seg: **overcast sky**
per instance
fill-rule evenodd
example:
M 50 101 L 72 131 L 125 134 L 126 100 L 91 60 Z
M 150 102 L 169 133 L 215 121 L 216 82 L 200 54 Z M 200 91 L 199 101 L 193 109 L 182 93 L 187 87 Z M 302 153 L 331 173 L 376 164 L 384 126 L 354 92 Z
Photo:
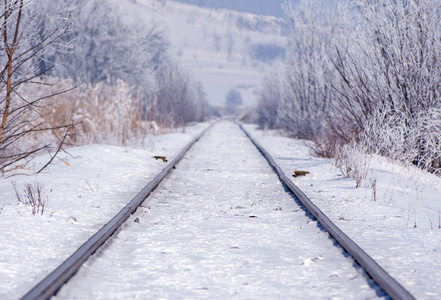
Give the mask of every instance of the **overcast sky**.
M 174 0 L 181 2 L 194 4 L 205 7 L 224 8 L 235 10 L 267 15 L 282 16 L 283 12 L 282 7 L 281 7 L 285 0 Z

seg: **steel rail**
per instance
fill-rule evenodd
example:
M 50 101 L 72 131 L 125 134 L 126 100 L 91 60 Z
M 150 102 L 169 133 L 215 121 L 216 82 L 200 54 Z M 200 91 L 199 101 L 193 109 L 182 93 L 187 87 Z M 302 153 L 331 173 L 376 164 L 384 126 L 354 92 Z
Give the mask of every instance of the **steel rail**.
M 40 300 L 47 299 L 54 295 L 64 283 L 68 281 L 78 270 L 82 265 L 97 249 L 101 247 L 108 238 L 112 236 L 115 231 L 129 218 L 144 201 L 148 196 L 152 192 L 180 161 L 191 147 L 215 124 L 212 124 L 183 148 L 173 161 L 172 161 L 147 185 L 110 221 L 104 226 L 59 266 L 35 286 L 20 299 L 25 300 Z
M 328 232 L 339 244 L 342 248 L 350 254 L 353 258 L 392 299 L 400 299 L 406 300 L 415 299 L 415 297 L 411 294 L 391 276 L 359 246 L 331 221 L 305 194 L 287 177 L 268 152 L 247 132 L 241 124 L 238 125 L 246 135 L 258 149 L 266 159 L 270 165 L 275 171 L 279 177 L 279 178 L 300 201 L 305 207 Z

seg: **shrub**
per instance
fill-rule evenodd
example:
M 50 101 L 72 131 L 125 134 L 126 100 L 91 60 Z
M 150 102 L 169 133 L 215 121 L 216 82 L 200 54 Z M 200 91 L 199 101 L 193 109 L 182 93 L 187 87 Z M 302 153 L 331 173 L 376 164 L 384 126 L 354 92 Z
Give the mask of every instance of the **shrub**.
M 18 202 L 23 205 L 30 206 L 32 210 L 32 214 L 34 215 L 38 214 L 43 215 L 45 208 L 47 204 L 47 196 L 46 199 L 43 191 L 45 187 L 37 182 L 33 184 L 28 183 L 24 184 L 24 188 L 22 193 L 19 193 L 15 182 L 11 182 L 15 191 Z

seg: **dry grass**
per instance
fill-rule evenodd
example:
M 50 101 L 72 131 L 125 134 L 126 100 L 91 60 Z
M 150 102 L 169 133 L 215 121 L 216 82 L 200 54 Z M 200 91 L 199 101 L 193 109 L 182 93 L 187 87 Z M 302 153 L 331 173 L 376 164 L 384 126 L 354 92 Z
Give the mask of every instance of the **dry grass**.
M 114 87 L 103 83 L 99 83 L 94 86 L 88 85 L 81 85 L 74 90 L 68 93 L 53 98 L 53 104 L 44 110 L 42 116 L 50 126 L 73 123 L 77 124 L 67 140 L 67 144 L 79 146 L 83 145 L 104 143 L 123 146 L 134 143 L 147 134 L 155 134 L 161 131 L 160 127 L 153 122 L 142 121 L 141 95 L 126 83 L 118 80 Z M 73 84 L 68 82 L 66 84 Z
M 149 99 L 123 81 L 119 80 L 113 85 L 102 83 L 94 85 L 84 84 L 77 86 L 70 80 L 61 80 L 50 76 L 22 86 L 16 96 L 25 101 L 29 99 L 41 99 L 37 104 L 14 120 L 20 125 L 20 131 L 27 133 L 20 136 L 20 140 L 0 149 L 0 172 L 5 170 L 2 166 L 11 169 L 16 168 L 18 162 L 8 162 L 7 158 L 19 153 L 29 153 L 29 155 L 22 155 L 21 164 L 25 164 L 42 151 L 56 153 L 67 146 L 80 146 L 94 144 L 108 144 L 122 146 L 141 143 L 148 135 L 168 132 L 172 130 L 154 121 L 145 121 L 144 115 L 146 110 L 150 113 L 154 112 L 152 108 L 156 99 L 154 95 Z M 153 116 L 153 120 L 158 119 Z
M 17 199 L 20 204 L 26 205 L 31 207 L 33 215 L 39 214 L 43 215 L 45 209 L 47 204 L 47 196 L 45 199 L 44 190 L 44 186 L 37 182 L 33 184 L 28 183 L 24 184 L 24 188 L 21 194 L 17 189 L 16 183 L 12 182 L 16 195 Z

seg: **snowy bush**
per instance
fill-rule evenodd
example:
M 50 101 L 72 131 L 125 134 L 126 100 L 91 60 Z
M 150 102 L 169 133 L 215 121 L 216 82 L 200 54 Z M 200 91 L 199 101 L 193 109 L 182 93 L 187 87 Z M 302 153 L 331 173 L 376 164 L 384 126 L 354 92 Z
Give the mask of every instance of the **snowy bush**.
M 256 110 L 258 118 L 258 123 L 260 128 L 264 128 L 273 129 L 277 128 L 278 120 L 278 112 L 280 100 L 282 96 L 283 92 L 283 67 L 274 68 L 273 72 L 265 76 L 265 78 L 262 83 L 262 89 L 259 94 L 258 99 L 258 104 Z
M 359 14 L 358 19 L 364 26 L 353 26 L 353 44 L 342 47 L 337 46 L 337 54 L 334 63 L 342 79 L 336 89 L 341 96 L 336 98 L 335 105 L 340 114 L 346 116 L 346 122 L 350 123 L 357 135 L 363 131 L 367 122 L 379 105 L 391 112 L 390 116 L 398 113 L 409 119 L 415 118 L 419 111 L 439 106 L 441 65 L 440 5 L 438 1 L 430 0 L 417 1 L 413 0 L 389 1 L 376 1 L 358 0 Z
M 151 123 L 143 120 L 140 98 L 141 100 L 140 92 L 135 89 L 122 80 L 117 80 L 115 85 L 109 85 L 104 83 L 81 85 L 74 90 L 59 97 L 63 99 L 53 99 L 56 104 L 46 108 L 43 112 L 41 118 L 46 120 L 51 126 L 56 127 L 66 121 L 77 124 L 72 130 L 72 134 L 67 138 L 66 143 L 72 145 L 85 145 L 97 143 L 104 143 L 123 146 L 134 143 L 140 140 L 144 135 L 157 132 L 157 128 L 153 128 Z M 69 81 L 63 81 L 59 84 L 63 84 L 70 85 Z M 50 139 L 50 135 L 45 138 Z
M 282 77 L 277 84 L 269 83 L 274 87 L 279 86 L 280 90 L 267 86 L 261 91 L 258 111 L 262 119 L 261 124 L 274 124 L 274 120 L 292 136 L 311 139 L 316 143 L 312 151 L 321 156 L 338 156 L 340 161 L 353 155 L 341 155 L 339 149 L 345 145 L 350 145 L 344 152 L 349 152 L 359 147 L 361 152 L 376 153 L 404 162 L 411 163 L 432 172 L 439 172 L 441 152 L 439 137 L 441 100 L 441 4 L 434 0 L 373 1 L 369 0 L 343 1 L 309 1 L 299 0 L 285 2 L 285 20 L 288 31 L 289 46 Z M 277 115 L 270 120 L 267 116 L 277 106 Z M 354 165 L 349 160 L 347 165 Z
M 23 205 L 30 206 L 33 214 L 34 215 L 38 214 L 43 215 L 44 211 L 47 206 L 48 199 L 45 196 L 44 190 L 44 186 L 37 182 L 33 184 L 28 183 L 24 184 L 24 188 L 22 192 L 17 191 L 17 186 L 15 182 L 11 182 L 15 191 L 18 202 Z
M 437 108 L 431 108 L 426 111 L 420 111 L 414 118 L 409 118 L 402 114 L 397 114 L 385 116 L 384 110 L 379 110 L 366 128 L 362 136 L 360 143 L 367 147 L 371 153 L 377 153 L 403 163 L 412 164 L 416 165 L 421 168 L 434 173 L 440 173 L 441 145 L 441 109 Z
M 363 180 L 367 178 L 370 164 L 370 157 L 365 149 L 358 144 L 354 143 L 350 143 L 345 145 L 339 149 L 336 159 L 336 165 L 341 171 L 343 175 L 347 178 L 351 178 L 355 180 L 356 184 L 356 189 L 360 187 Z

